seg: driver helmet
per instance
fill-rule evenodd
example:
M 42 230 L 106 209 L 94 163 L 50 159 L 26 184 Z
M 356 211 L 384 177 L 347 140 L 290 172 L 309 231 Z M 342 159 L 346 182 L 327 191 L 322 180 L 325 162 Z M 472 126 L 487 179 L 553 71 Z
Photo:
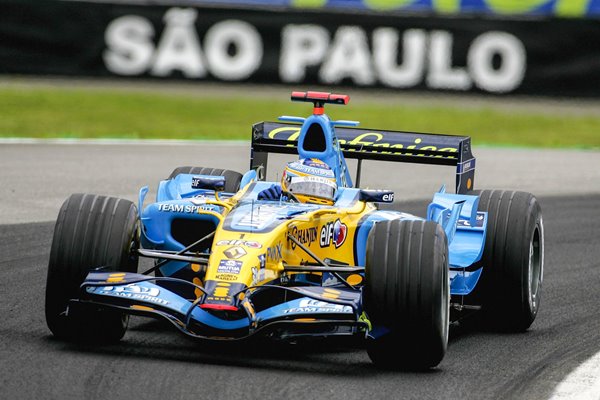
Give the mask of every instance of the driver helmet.
M 281 186 L 283 190 L 291 193 L 304 203 L 308 203 L 332 205 L 337 191 L 337 186 L 334 171 L 324 162 L 318 159 L 313 158 L 309 158 L 291 162 L 287 164 L 282 176 Z

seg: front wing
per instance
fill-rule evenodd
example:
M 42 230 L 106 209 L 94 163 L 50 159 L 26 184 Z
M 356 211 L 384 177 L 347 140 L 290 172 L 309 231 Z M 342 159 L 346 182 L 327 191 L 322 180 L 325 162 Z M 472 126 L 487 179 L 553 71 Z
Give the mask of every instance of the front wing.
M 186 299 L 173 292 L 158 285 L 159 281 L 167 281 L 184 285 L 192 285 L 202 293 L 204 288 L 187 281 L 164 277 L 153 277 L 132 273 L 91 272 L 81 286 L 81 297 L 70 301 L 68 313 L 85 312 L 86 307 L 107 308 L 119 309 L 129 314 L 141 315 L 165 318 L 183 333 L 196 338 L 204 339 L 239 340 L 259 333 L 272 334 L 282 339 L 297 336 L 366 335 L 369 333 L 370 323 L 363 317 L 360 291 L 308 286 L 290 287 L 266 285 L 245 289 L 237 294 L 240 308 L 244 310 L 245 316 L 236 318 L 220 318 L 216 313 L 201 308 L 202 294 L 195 300 Z M 251 298 L 263 290 L 286 290 L 296 294 L 295 298 L 256 312 Z

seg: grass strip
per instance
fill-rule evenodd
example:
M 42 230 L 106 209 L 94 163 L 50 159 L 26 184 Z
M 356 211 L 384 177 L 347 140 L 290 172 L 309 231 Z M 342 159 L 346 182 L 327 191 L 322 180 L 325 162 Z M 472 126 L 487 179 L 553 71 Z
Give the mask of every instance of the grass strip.
M 265 120 L 273 120 L 280 115 L 294 115 L 305 116 L 311 113 L 311 105 L 292 103 L 287 99 L 253 98 L 243 94 L 238 97 L 179 93 L 131 92 L 120 90 L 93 90 L 62 88 L 0 88 L 0 137 L 65 138 L 97 138 L 192 139 L 249 140 L 251 123 Z M 475 145 L 535 147 L 600 148 L 600 117 L 593 115 L 555 115 L 537 112 L 497 110 L 488 107 L 475 107 L 461 108 L 460 104 L 446 106 L 404 105 L 362 101 L 344 107 L 329 105 L 326 110 L 332 118 L 359 120 L 362 127 L 395 130 L 470 135 Z

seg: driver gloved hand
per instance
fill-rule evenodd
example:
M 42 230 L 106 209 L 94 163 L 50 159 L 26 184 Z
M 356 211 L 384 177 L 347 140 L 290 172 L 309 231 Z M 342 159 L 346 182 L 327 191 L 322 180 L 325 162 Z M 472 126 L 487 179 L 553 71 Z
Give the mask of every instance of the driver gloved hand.
M 282 192 L 281 186 L 274 184 L 272 186 L 268 188 L 263 190 L 258 194 L 257 199 L 260 200 L 279 200 L 281 196 Z

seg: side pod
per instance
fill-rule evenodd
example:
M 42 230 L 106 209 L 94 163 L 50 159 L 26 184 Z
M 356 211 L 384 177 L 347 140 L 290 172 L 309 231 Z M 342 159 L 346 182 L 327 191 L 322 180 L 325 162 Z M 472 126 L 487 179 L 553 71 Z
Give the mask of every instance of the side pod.
M 465 295 L 471 292 L 475 286 L 481 273 L 481 268 L 473 271 L 469 268 L 481 259 L 485 243 L 487 220 L 487 213 L 477 211 L 479 196 L 447 194 L 440 191 L 434 195 L 432 203 L 428 206 L 427 219 L 440 223 L 445 230 L 449 241 L 449 257 L 451 285 L 451 294 Z
M 458 268 L 465 268 L 470 266 L 481 259 L 485 242 L 485 238 L 487 219 L 487 212 L 477 212 L 479 197 L 470 195 L 461 195 L 439 192 L 434 195 L 432 203 L 428 206 L 427 219 L 440 223 L 445 230 L 449 241 L 449 250 L 450 266 Z

